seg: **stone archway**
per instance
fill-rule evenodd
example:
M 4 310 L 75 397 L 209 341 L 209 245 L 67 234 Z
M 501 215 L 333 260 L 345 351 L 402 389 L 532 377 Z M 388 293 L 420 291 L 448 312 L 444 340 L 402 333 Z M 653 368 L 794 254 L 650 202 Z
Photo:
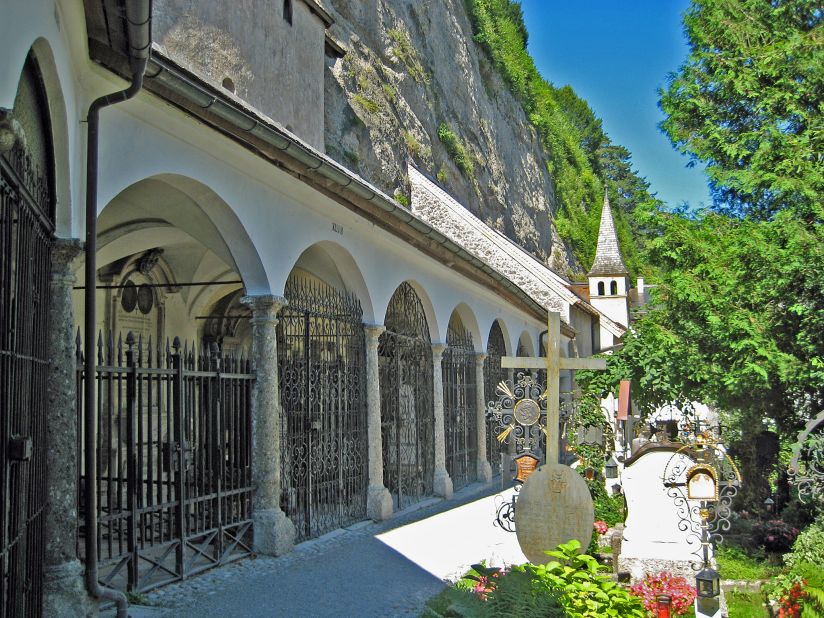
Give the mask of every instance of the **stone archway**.
M 443 353 L 442 365 L 444 400 L 445 464 L 455 490 L 459 489 L 477 479 L 477 429 L 475 352 L 473 339 L 457 312 L 453 312 L 448 324 L 446 347 Z
M 429 327 L 422 302 L 411 285 L 405 281 L 397 289 L 390 300 L 384 322 L 386 330 L 380 337 L 378 347 L 381 399 L 382 448 L 385 485 L 392 496 L 395 509 L 403 508 L 432 494 L 434 487 L 434 457 L 433 358 Z
M 0 358 L 0 497 L 0 607 L 5 616 L 39 616 L 43 610 L 43 567 L 46 555 L 44 528 L 49 492 L 47 483 L 48 439 L 46 428 L 49 405 L 50 272 L 55 230 L 54 161 L 48 102 L 36 58 L 30 53 L 25 63 L 19 82 L 13 109 L 3 117 L 5 142 L 0 146 Z
M 323 246 L 314 246 L 304 251 L 287 279 L 284 294 L 288 304 L 280 310 L 277 329 L 282 411 L 282 477 L 281 507 L 296 527 L 296 539 L 301 540 L 315 537 L 366 518 L 366 504 L 368 483 L 365 352 L 365 334 L 362 321 L 363 311 L 358 297 L 348 290 L 347 279 L 340 271 L 336 262 Z

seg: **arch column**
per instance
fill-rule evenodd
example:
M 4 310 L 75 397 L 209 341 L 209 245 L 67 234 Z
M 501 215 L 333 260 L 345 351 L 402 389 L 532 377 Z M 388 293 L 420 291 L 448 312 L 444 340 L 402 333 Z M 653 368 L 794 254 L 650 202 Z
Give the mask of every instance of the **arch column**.
M 47 616 L 82 616 L 91 615 L 95 606 L 84 585 L 83 568 L 77 556 L 75 532 L 78 521 L 77 504 L 78 462 L 81 455 L 78 451 L 78 418 L 76 388 L 76 357 L 72 289 L 76 280 L 73 265 L 82 252 L 83 244 L 79 239 L 58 239 L 52 248 L 50 284 L 48 346 L 48 380 L 49 386 L 47 428 L 47 482 L 49 498 L 45 522 L 45 573 L 43 607 L 43 614 Z
M 254 550 L 259 554 L 277 556 L 292 551 L 296 534 L 295 527 L 280 508 L 281 482 L 281 438 L 282 416 L 277 359 L 277 312 L 288 303 L 285 298 L 271 295 L 244 296 L 240 301 L 252 310 L 251 324 L 253 332 L 252 360 L 256 370 L 256 378 L 252 400 L 252 474 L 255 491 L 253 500 Z
M 434 494 L 449 499 L 453 494 L 453 484 L 445 466 L 446 455 L 445 450 L 445 434 L 443 378 L 442 369 L 442 356 L 446 347 L 445 343 L 432 344 L 433 360 L 433 400 L 434 422 Z
M 365 325 L 366 359 L 366 386 L 368 441 L 368 461 L 369 483 L 367 494 L 367 516 L 376 521 L 381 521 L 391 517 L 393 510 L 393 504 L 392 497 L 384 483 L 381 417 L 380 380 L 378 353 L 379 337 L 386 329 L 381 325 Z
M 492 478 L 492 470 L 487 458 L 487 449 L 486 402 L 484 372 L 484 362 L 487 357 L 487 353 L 477 353 L 475 357 L 476 406 L 477 472 L 478 480 L 485 483 L 489 483 Z

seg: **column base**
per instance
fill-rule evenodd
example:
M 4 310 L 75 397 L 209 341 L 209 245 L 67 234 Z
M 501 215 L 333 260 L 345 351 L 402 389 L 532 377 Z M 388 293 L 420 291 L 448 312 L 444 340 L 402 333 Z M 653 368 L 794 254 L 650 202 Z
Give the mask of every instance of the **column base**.
M 388 490 L 382 485 L 371 486 L 371 484 L 368 489 L 367 498 L 367 516 L 374 521 L 382 521 L 391 517 L 393 513 L 393 502 L 392 497 Z
M 253 545 L 254 551 L 260 555 L 279 556 L 290 552 L 294 547 L 296 532 L 295 526 L 281 509 L 267 509 L 254 512 L 253 518 L 254 534 Z
M 437 496 L 441 496 L 447 499 L 451 499 L 453 495 L 453 484 L 447 471 L 444 469 L 442 470 L 436 470 L 434 474 L 434 494 Z
M 478 481 L 486 484 L 491 482 L 492 478 L 492 469 L 490 463 L 485 459 L 478 459 L 477 464 L 477 477 Z
M 79 561 L 75 560 L 63 564 L 46 568 L 44 576 L 43 615 L 52 617 L 67 618 L 93 616 L 97 614 L 97 603 L 89 596 L 85 586 L 83 567 Z

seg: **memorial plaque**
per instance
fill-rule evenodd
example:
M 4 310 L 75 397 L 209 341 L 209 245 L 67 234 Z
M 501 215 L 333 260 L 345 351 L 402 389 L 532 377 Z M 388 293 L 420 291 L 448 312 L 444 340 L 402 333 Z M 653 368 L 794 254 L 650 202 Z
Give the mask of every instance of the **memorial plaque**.
M 561 464 L 546 464 L 531 474 L 521 489 L 515 508 L 515 521 L 517 538 L 522 551 L 530 561 L 536 564 L 544 564 L 552 559 L 544 553 L 574 538 L 581 543 L 582 551 L 586 550 L 593 534 L 594 512 L 591 495 L 585 481 L 575 470 Z
M 524 483 L 533 472 L 537 469 L 540 462 L 534 455 L 527 453 L 515 458 L 516 469 L 517 471 L 514 480 L 519 482 Z

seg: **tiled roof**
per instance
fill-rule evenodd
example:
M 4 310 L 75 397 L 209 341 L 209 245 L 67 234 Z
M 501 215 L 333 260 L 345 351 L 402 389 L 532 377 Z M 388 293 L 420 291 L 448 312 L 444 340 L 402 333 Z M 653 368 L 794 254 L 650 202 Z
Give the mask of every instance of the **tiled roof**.
M 628 271 L 622 257 L 608 197 L 605 192 L 595 259 L 592 268 L 589 273 L 590 276 L 619 275 L 627 275 Z

